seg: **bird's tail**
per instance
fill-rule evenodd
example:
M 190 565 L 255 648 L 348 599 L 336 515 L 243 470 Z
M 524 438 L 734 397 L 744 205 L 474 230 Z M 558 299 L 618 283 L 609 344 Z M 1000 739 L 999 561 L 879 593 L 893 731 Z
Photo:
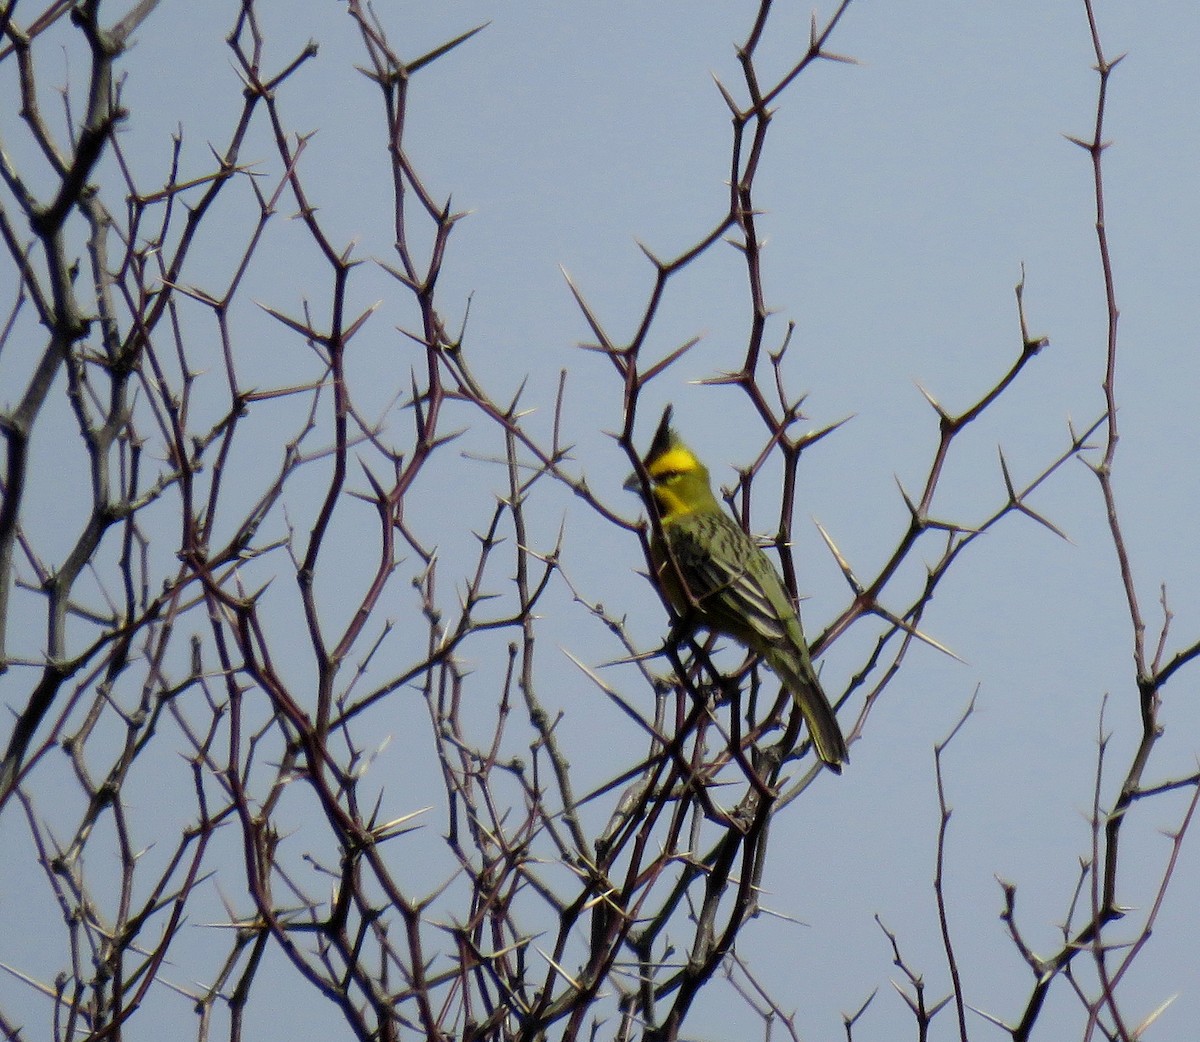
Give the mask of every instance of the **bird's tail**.
M 792 696 L 805 720 L 817 755 L 834 773 L 840 773 L 843 764 L 848 762 L 848 752 L 844 737 L 829 701 L 822 689 L 810 663 L 804 662 L 790 649 L 769 648 L 764 657 Z

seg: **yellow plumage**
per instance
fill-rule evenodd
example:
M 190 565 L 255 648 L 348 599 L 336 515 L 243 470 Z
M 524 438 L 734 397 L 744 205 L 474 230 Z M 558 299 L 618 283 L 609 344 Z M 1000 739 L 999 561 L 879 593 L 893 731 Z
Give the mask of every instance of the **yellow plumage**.
M 650 493 L 662 530 L 651 540 L 651 553 L 657 578 L 673 607 L 685 618 L 691 615 L 706 627 L 734 639 L 764 659 L 789 691 L 807 724 L 818 757 L 836 773 L 848 759 L 845 741 L 832 709 L 816 675 L 796 611 L 773 564 L 754 540 L 723 509 L 712 492 L 708 470 L 670 427 L 671 407 L 667 407 L 644 465 L 650 481 Z M 636 474 L 626 484 L 635 491 L 643 490 Z

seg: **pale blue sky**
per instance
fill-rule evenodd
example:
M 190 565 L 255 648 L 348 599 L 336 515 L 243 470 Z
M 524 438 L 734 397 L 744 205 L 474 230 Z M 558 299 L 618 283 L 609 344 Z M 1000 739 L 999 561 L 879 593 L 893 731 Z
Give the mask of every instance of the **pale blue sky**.
M 1022 482 L 1066 448 L 1068 419 L 1083 427 L 1100 415 L 1105 321 L 1088 156 L 1062 135 L 1090 136 L 1097 83 L 1083 4 L 1077 0 L 865 0 L 850 7 L 830 46 L 862 64 L 818 64 L 781 97 L 758 184 L 772 344 L 796 321 L 785 373 L 814 427 L 855 416 L 802 459 L 795 540 L 806 628 L 816 634 L 846 605 L 846 588 L 812 521 L 820 521 L 855 566 L 868 576 L 896 543 L 907 518 L 895 481 L 917 494 L 936 439 L 936 419 L 915 384 L 958 411 L 1009 367 L 1021 346 L 1013 289 L 1025 264 L 1028 324 L 1051 341 L 999 407 L 964 438 L 945 475 L 935 514 L 980 520 L 1001 501 L 997 444 Z M 1016 518 L 978 542 L 939 592 L 922 626 L 967 663 L 918 646 L 868 722 L 843 778 L 826 777 L 775 822 L 764 905 L 805 925 L 765 917 L 749 926 L 739 949 L 809 1040 L 842 1038 L 840 1017 L 881 987 L 860 1028 L 862 1039 L 912 1037 L 886 942 L 872 918 L 878 912 L 938 999 L 949 990 L 931 888 L 937 811 L 932 751 L 978 688 L 978 710 L 945 758 L 953 816 L 946 859 L 951 922 L 968 1001 L 1001 1018 L 1017 1015 L 1032 983 L 1002 928 L 999 877 L 1018 883 L 1020 921 L 1035 948 L 1052 950 L 1084 855 L 1102 700 L 1111 737 L 1107 804 L 1138 734 L 1130 630 L 1096 479 L 1074 461 L 1032 500 L 1073 542 Z M 618 337 L 631 333 L 653 282 L 638 242 L 667 257 L 692 244 L 717 221 L 727 201 L 729 118 L 712 76 L 740 95 L 733 43 L 745 37 L 753 4 L 379 3 L 394 44 L 409 58 L 485 20 L 489 28 L 414 80 L 409 148 L 433 193 L 472 213 L 456 228 L 440 293 L 453 319 L 471 296 L 466 350 L 500 399 L 527 377 L 533 429 L 547 432 L 559 369 L 569 369 L 567 437 L 591 486 L 632 518 L 638 503 L 619 491 L 628 463 L 603 432 L 619 426 L 620 387 L 606 361 L 573 346 L 591 337 L 560 271 L 561 265 Z M 1117 490 L 1144 613 L 1156 638 L 1158 585 L 1168 584 L 1175 648 L 1200 636 L 1200 558 L 1193 549 L 1200 484 L 1191 452 L 1200 369 L 1200 103 L 1200 7 L 1177 2 L 1097 5 L 1107 54 L 1129 53 L 1112 77 L 1104 177 L 1121 324 Z M 390 209 L 376 89 L 352 69 L 366 61 L 343 4 L 265 3 L 268 64 L 282 65 L 312 36 L 321 50 L 280 93 L 293 130 L 317 129 L 303 159 L 306 185 L 336 241 L 357 240 L 360 257 L 390 257 Z M 166 166 L 169 133 L 184 127 L 184 170 L 206 171 L 241 102 L 224 37 L 236 5 L 166 0 L 127 59 L 125 148 L 148 183 Z M 673 280 L 648 349 L 661 353 L 695 335 L 700 346 L 647 390 L 640 425 L 647 441 L 662 403 L 674 401 L 679 428 L 726 484 L 763 442 L 739 391 L 693 384 L 739 361 L 748 321 L 744 266 L 725 247 Z M 560 734 L 586 789 L 642 755 L 644 744 L 556 648 L 596 665 L 620 654 L 599 626 L 565 610 L 544 623 L 543 696 L 565 711 Z M 1189 1039 L 1200 1016 L 1198 842 L 1190 838 L 1149 947 L 1134 966 L 1125 1007 L 1135 1022 L 1178 993 L 1148 1039 Z M 547 548 L 565 516 L 564 567 L 589 595 L 627 616 L 647 649 L 666 628 L 665 614 L 641 579 L 638 547 L 556 492 L 533 528 Z M 242 365 L 248 384 L 313 364 L 250 299 L 293 314 L 328 278 L 299 228 L 275 221 L 235 322 L 248 347 Z M 366 413 L 405 389 L 413 356 L 393 327 L 412 323 L 411 303 L 378 271 L 359 280 L 357 304 L 383 301 L 352 361 Z M 1140 911 L 1150 905 L 1184 797 L 1139 808 L 1127 824 L 1120 900 Z M 1194 668 L 1165 690 L 1164 736 L 1145 775 L 1150 783 L 1196 770 L 1200 729 Z M 443 557 L 470 552 L 471 536 L 449 524 L 503 487 L 500 469 L 464 463 L 469 494 L 431 486 L 415 511 L 426 525 L 446 524 Z M 761 1029 L 727 990 L 712 988 L 688 1025 L 689 1038 L 758 1038 Z M 809 8 L 779 3 L 759 59 L 765 77 L 787 67 L 807 41 Z M 230 199 L 189 279 L 217 278 L 239 247 L 221 236 L 240 216 Z M 862 627 L 826 654 L 822 673 L 836 690 L 861 663 L 874 635 Z M 1060 981 L 1035 1038 L 1079 1038 L 1080 1007 Z M 26 913 L 14 896 L 46 889 L 26 864 L 0 886 L 0 921 Z M 402 732 L 373 768 L 384 791 L 421 747 Z M 30 1027 L 45 1023 L 46 1004 L 1 981 L 6 1007 L 28 1006 Z M 287 1023 L 291 1038 L 335 1037 L 337 1020 L 324 1010 L 307 1026 Z M 41 489 L 32 501 L 54 546 L 54 490 Z M 242 158 L 276 168 L 272 143 L 257 137 Z M 758 488 L 760 518 L 777 517 L 769 471 Z M 285 1026 L 278 1009 L 254 1005 L 259 1031 Z M 0 962 L 37 962 L 9 933 Z M 162 1010 L 192 1030 L 186 1001 L 161 998 Z M 17 118 L 0 116 L 6 147 L 20 148 Z M 933 1039 L 957 1037 L 949 1009 L 935 1021 Z M 278 996 L 304 986 L 280 965 Z M 1003 1037 L 973 1014 L 972 1039 Z M 463 447 L 491 445 L 475 431 Z

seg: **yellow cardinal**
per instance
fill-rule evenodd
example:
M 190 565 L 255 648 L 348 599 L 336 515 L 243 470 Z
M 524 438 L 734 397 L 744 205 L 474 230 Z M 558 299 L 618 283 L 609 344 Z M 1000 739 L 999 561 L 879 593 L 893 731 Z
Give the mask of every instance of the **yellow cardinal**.
M 830 704 L 818 681 L 797 613 L 772 562 L 754 540 L 722 508 L 712 491 L 708 470 L 670 426 L 672 407 L 667 406 L 644 464 L 662 533 L 651 540 L 651 553 L 657 578 L 671 604 L 682 617 L 690 616 L 712 630 L 732 638 L 765 659 L 794 699 L 807 724 L 818 757 L 837 774 L 848 759 L 846 743 Z M 643 491 L 639 475 L 633 474 L 625 486 L 639 493 Z

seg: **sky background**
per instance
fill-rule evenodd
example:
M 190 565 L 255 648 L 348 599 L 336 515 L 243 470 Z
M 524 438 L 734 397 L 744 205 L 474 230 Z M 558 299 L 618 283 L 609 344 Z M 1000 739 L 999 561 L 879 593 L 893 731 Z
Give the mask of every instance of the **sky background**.
M 1013 289 L 1024 267 L 1027 322 L 1050 343 L 996 408 L 957 443 L 934 506 L 938 516 L 980 520 L 1004 500 L 997 446 L 1021 483 L 1067 448 L 1069 421 L 1084 428 L 1101 415 L 1105 317 L 1089 157 L 1063 135 L 1091 136 L 1098 79 L 1082 2 L 1037 0 L 853 3 L 829 44 L 860 64 L 817 63 L 781 97 L 757 184 L 772 345 L 797 323 L 784 371 L 813 428 L 853 419 L 802 457 L 794 543 L 808 633 L 820 632 L 846 605 L 846 587 L 814 524 L 820 522 L 863 576 L 880 566 L 908 522 L 896 482 L 918 495 L 938 434 L 918 383 L 954 412 L 968 406 L 1014 362 L 1021 344 Z M 1098 734 L 1111 734 L 1101 803 L 1110 804 L 1139 735 L 1129 621 L 1095 476 L 1073 461 L 1031 500 L 1071 541 L 1015 517 L 976 543 L 938 593 L 922 626 L 965 662 L 918 645 L 870 718 L 841 779 L 828 775 L 775 822 L 763 904 L 803 925 L 765 916 L 747 926 L 739 951 L 809 1039 L 843 1038 L 840 1017 L 881 988 L 861 1026 L 862 1038 L 908 1038 L 912 1026 L 887 980 L 898 976 L 877 913 L 938 999 L 949 991 L 931 889 L 938 815 L 932 751 L 977 691 L 977 710 L 944 758 L 952 816 L 947 851 L 949 917 L 969 1002 L 1003 1019 L 1021 1010 L 1032 981 L 1002 927 L 1000 878 L 1016 883 L 1025 938 L 1043 952 L 1057 945 L 1081 857 L 1087 857 Z M 707 233 L 727 206 L 730 124 L 714 75 L 741 97 L 733 43 L 745 38 L 755 6 L 743 3 L 378 3 L 396 49 L 411 58 L 484 21 L 487 29 L 413 80 L 408 147 L 432 192 L 471 214 L 455 230 L 440 294 L 453 317 L 471 300 L 466 349 L 498 400 L 525 381 L 532 429 L 546 434 L 562 368 L 575 470 L 629 518 L 639 506 L 619 489 L 629 466 L 607 432 L 620 426 L 621 388 L 605 359 L 575 347 L 591 336 L 562 276 L 564 268 L 616 337 L 630 336 L 653 283 L 639 244 L 670 257 Z M 1200 65 L 1200 7 L 1166 0 L 1150 6 L 1099 1 L 1096 15 L 1107 55 L 1129 54 L 1111 78 L 1104 174 L 1120 322 L 1120 440 L 1115 485 L 1151 644 L 1158 636 L 1160 583 L 1175 614 L 1169 648 L 1200 638 L 1195 393 L 1200 383 Z M 316 130 L 303 158 L 306 184 L 333 238 L 368 258 L 390 259 L 390 200 L 376 88 L 353 69 L 366 60 L 343 3 L 263 3 L 268 66 L 281 67 L 312 37 L 321 50 L 286 86 L 283 109 L 295 131 Z M 739 391 L 696 383 L 739 363 L 749 327 L 744 267 L 733 248 L 717 249 L 673 280 L 646 350 L 655 356 L 696 335 L 700 345 L 647 390 L 639 423 L 647 444 L 662 403 L 674 401 L 678 428 L 726 485 L 762 446 L 763 434 Z M 142 178 L 163 180 L 171 132 L 184 128 L 183 170 L 205 171 L 239 108 L 241 88 L 224 42 L 236 5 L 165 0 L 126 59 L 124 148 Z M 619 714 L 556 648 L 596 666 L 621 654 L 600 626 L 566 609 L 543 622 L 542 695 L 565 710 L 560 733 L 585 790 L 641 756 Z M 1200 847 L 1189 837 L 1150 946 L 1133 966 L 1125 1007 L 1135 1022 L 1178 994 L 1148 1038 L 1190 1039 L 1200 1018 Z M 639 548 L 560 489 L 537 512 L 533 538 L 546 548 L 565 525 L 564 568 L 582 590 L 624 614 L 647 649 L 666 629 L 664 612 L 642 579 Z M 315 372 L 314 364 L 252 300 L 295 314 L 328 278 L 300 228 L 276 221 L 236 316 L 246 383 Z M 378 270 L 356 283 L 359 306 L 382 302 L 350 364 L 364 412 L 381 411 L 406 388 L 413 355 L 394 327 L 413 324 L 412 304 Z M 1125 834 L 1122 903 L 1150 906 L 1187 794 L 1139 807 Z M 419 488 L 415 523 L 446 529 L 443 558 L 470 553 L 471 536 L 453 523 L 504 487 L 501 468 L 464 459 L 460 486 Z M 1168 686 L 1149 783 L 1195 771 L 1200 748 L 1195 669 Z M 35 938 L 54 919 L 41 872 L 26 861 L 0 875 L 0 916 Z M 778 3 L 758 59 L 765 80 L 787 69 L 808 42 L 809 7 Z M 688 1037 L 732 1040 L 761 1030 L 726 990 L 712 988 L 689 1022 Z M 189 278 L 197 286 L 227 270 L 247 214 L 234 199 L 211 225 Z M 49 484 L 30 492 L 49 559 L 77 530 Z M 400 724 L 373 769 L 383 787 L 429 755 Z M 823 658 L 828 687 L 843 685 L 873 640 L 866 628 L 841 639 Z M 1079 1004 L 1058 984 L 1037 1038 L 1079 1037 Z M 8 930 L 0 960 L 52 978 L 58 964 Z M 48 1003 L 6 978 L 0 993 L 32 1029 L 46 1022 Z M 266 1031 L 300 981 L 280 964 L 275 1010 L 256 1004 L 250 1014 Z M 341 1029 L 331 1010 L 315 1010 L 288 1038 L 333 1037 Z M 330 605 L 355 603 L 353 552 L 342 575 L 326 579 Z M 757 516 L 774 521 L 778 486 L 770 469 L 755 483 Z M 45 75 L 82 83 L 70 45 Z M 6 147 L 27 158 L 12 111 L 0 118 Z M 274 162 L 272 143 L 258 136 L 243 157 Z M 16 705 L 25 687 L 0 676 L 0 701 Z M 160 998 L 164 1016 L 191 1017 L 185 999 Z M 0 845 L 21 832 L 11 809 L 0 823 Z M 934 1039 L 956 1036 L 949 1009 L 935 1021 Z M 482 433 L 467 431 L 462 447 L 488 452 Z M 1003 1037 L 974 1016 L 972 1039 Z M 279 634 L 288 640 L 288 608 L 280 596 Z M 418 785 L 396 801 L 424 805 Z M 52 435 L 34 450 L 57 460 Z M 144 806 L 146 841 L 159 810 Z M 38 782 L 53 793 L 53 767 Z

